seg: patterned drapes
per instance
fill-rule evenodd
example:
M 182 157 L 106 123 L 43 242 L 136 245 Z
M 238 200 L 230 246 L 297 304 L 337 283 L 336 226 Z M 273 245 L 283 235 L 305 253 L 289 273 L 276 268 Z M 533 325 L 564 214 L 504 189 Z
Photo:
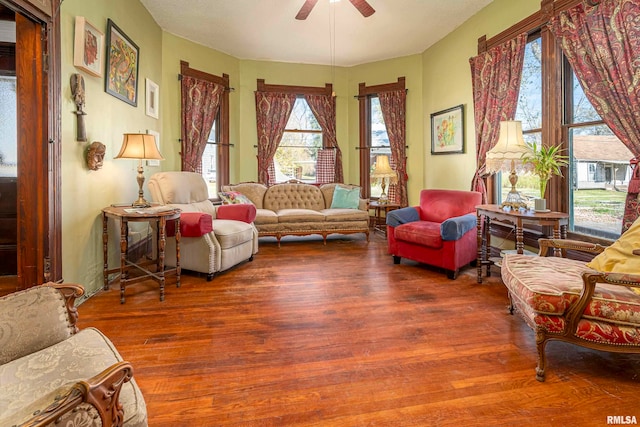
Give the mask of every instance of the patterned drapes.
M 473 97 L 475 116 L 477 168 L 471 184 L 471 190 L 483 193 L 483 203 L 487 203 L 487 192 L 484 180 L 486 173 L 486 153 L 496 144 L 499 134 L 499 122 L 513 119 L 516 111 L 524 58 L 524 52 L 527 38 L 527 34 L 521 34 L 515 38 L 470 59 L 472 78 Z
M 186 171 L 201 173 L 202 156 L 216 116 L 219 109 L 221 97 L 225 89 L 223 85 L 198 79 L 190 76 L 182 76 L 181 91 L 181 97 L 183 128 L 185 132 L 181 153 L 182 159 L 181 170 Z
M 397 203 L 404 207 L 408 205 L 407 185 L 408 177 L 406 166 L 406 89 L 379 92 L 378 96 L 384 121 L 389 139 L 391 154 L 391 160 L 396 166 L 396 172 L 398 176 L 398 181 L 394 190 L 393 194 L 395 198 L 392 202 Z
M 333 148 L 335 151 L 335 162 L 334 166 L 335 170 L 334 176 L 335 182 L 344 183 L 343 173 L 342 154 L 337 142 L 336 125 L 336 108 L 335 97 L 328 95 L 313 95 L 307 94 L 304 97 L 318 122 L 323 133 L 323 140 L 324 148 Z
M 268 171 L 283 135 L 285 128 L 293 108 L 296 98 L 295 94 L 256 91 L 256 114 L 257 124 L 258 152 L 257 156 L 258 162 L 258 181 L 267 185 L 270 183 Z
M 569 61 L 587 97 L 593 106 L 613 132 L 637 158 L 640 153 L 640 2 L 636 0 L 607 0 L 594 7 L 586 7 L 582 4 L 561 13 L 550 21 L 549 26 Z M 623 233 L 631 217 L 637 217 L 640 212 L 638 205 L 638 195 L 629 190 L 623 223 Z

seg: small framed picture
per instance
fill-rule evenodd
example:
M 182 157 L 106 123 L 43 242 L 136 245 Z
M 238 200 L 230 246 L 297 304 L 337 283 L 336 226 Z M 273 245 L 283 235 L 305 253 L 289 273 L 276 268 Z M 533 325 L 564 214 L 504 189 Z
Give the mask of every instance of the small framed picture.
M 448 109 L 431 114 L 431 138 L 432 142 L 431 147 L 431 154 L 456 154 L 465 152 L 464 123 L 464 109 L 462 104 Z
M 91 24 L 84 18 L 84 17 L 78 16 L 75 19 L 74 52 L 74 66 L 94 76 L 101 77 L 103 70 L 104 46 L 104 34 Z
M 159 87 L 156 83 L 151 80 L 147 78 L 145 79 L 146 85 L 146 115 L 158 119 L 159 117 Z
M 107 60 L 105 84 L 105 91 L 115 97 L 133 106 L 137 106 L 138 71 L 139 61 L 139 47 L 110 19 L 108 19 L 107 30 Z
M 154 136 L 155 138 L 156 145 L 157 147 L 159 152 L 161 152 L 160 149 L 160 133 L 156 131 L 147 129 L 146 133 Z M 148 166 L 156 166 L 154 167 L 160 166 L 160 160 L 156 160 L 152 159 L 150 160 L 146 160 L 147 167 Z

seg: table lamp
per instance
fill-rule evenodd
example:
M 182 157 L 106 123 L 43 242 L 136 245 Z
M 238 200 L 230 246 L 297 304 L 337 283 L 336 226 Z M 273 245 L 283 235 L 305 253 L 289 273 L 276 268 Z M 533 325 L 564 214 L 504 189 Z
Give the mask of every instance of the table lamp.
M 516 185 L 518 180 L 517 171 L 521 171 L 526 170 L 529 166 L 521 160 L 524 154 L 531 154 L 531 149 L 524 141 L 521 121 L 501 121 L 500 125 L 499 138 L 495 146 L 486 153 L 486 170 L 489 174 L 501 171 L 510 171 L 509 180 L 511 184 L 511 189 L 500 207 L 508 206 L 514 209 L 518 209 L 522 207 L 526 208 L 526 204 L 524 200 L 516 189 Z
M 122 146 L 119 153 L 115 158 L 117 159 L 126 158 L 139 160 L 137 180 L 139 188 L 138 199 L 132 203 L 132 207 L 140 208 L 152 206 L 143 198 L 143 186 L 144 180 L 142 160 L 164 160 L 156 145 L 155 137 L 150 134 L 143 134 L 125 133 Z
M 397 181 L 397 175 L 395 171 L 391 168 L 389 163 L 389 159 L 387 155 L 377 155 L 376 159 L 375 168 L 371 174 L 371 178 L 376 179 L 381 179 L 381 186 L 382 192 L 378 200 L 379 203 L 387 203 L 388 199 L 387 195 L 385 191 L 386 187 L 386 182 L 384 181 L 388 178 L 390 183 Z

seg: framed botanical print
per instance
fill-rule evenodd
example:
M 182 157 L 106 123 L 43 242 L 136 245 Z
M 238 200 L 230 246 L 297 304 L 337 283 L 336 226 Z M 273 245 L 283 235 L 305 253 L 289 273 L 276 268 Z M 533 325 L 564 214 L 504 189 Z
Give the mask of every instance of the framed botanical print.
M 104 43 L 104 34 L 93 25 L 87 21 L 84 17 L 77 16 L 75 20 L 74 51 L 74 66 L 96 77 L 101 77 L 103 73 Z
M 464 131 L 464 112 L 463 105 L 459 105 L 448 109 L 431 114 L 431 131 L 432 135 L 431 154 L 449 154 L 464 153 L 465 148 Z
M 110 19 L 108 19 L 107 32 L 107 51 L 105 87 L 106 92 L 121 100 L 134 106 L 137 106 L 138 73 L 139 61 L 139 47 Z

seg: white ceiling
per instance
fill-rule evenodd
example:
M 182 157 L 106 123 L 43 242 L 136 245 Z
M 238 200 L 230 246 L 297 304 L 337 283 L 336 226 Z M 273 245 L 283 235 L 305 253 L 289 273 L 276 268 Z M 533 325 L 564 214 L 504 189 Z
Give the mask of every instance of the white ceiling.
M 370 18 L 364 18 L 349 1 L 345 0 L 330 4 L 328 0 L 320 0 L 305 21 L 294 19 L 305 0 L 140 0 L 163 30 L 241 59 L 349 66 L 420 53 L 445 36 L 493 0 L 367 0 L 376 11 Z M 331 34 L 336 34 L 333 43 Z

